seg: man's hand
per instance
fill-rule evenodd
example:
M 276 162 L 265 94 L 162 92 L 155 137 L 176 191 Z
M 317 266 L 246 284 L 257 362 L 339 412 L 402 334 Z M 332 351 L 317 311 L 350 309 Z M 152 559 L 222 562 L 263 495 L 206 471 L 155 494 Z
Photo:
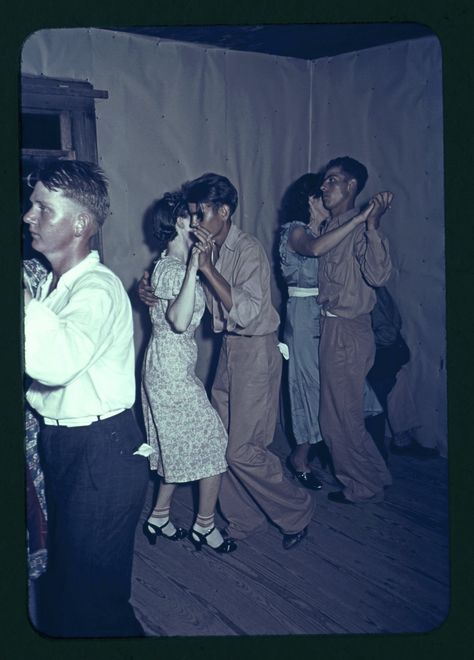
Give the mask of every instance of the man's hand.
M 138 285 L 138 294 L 141 301 L 148 306 L 154 306 L 159 299 L 154 295 L 153 289 L 150 285 L 149 281 L 150 277 L 149 272 L 145 270 L 143 275 Z
M 199 258 L 198 263 L 199 270 L 204 273 L 212 267 L 212 253 L 215 246 L 215 243 L 211 233 L 204 228 L 198 226 L 190 230 L 196 238 L 196 242 L 192 250 L 193 255 L 198 255 Z
M 385 191 L 377 194 L 371 199 L 369 204 L 374 206 L 367 219 L 367 229 L 378 229 L 382 215 L 385 213 L 390 206 L 393 199 L 393 194 L 389 191 Z

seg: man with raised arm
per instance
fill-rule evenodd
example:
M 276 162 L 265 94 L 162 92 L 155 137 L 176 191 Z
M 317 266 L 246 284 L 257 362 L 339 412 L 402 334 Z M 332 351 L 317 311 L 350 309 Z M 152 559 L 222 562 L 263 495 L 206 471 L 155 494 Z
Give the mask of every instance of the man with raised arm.
M 389 192 L 381 192 L 372 199 L 373 208 L 365 222 L 319 259 L 319 291 L 318 302 L 321 307 L 320 371 L 321 385 L 319 421 L 323 437 L 331 453 L 336 476 L 342 486 L 342 490 L 328 493 L 328 499 L 339 504 L 382 499 L 385 486 L 391 485 L 391 477 L 384 462 L 364 424 L 363 405 L 364 381 L 374 361 L 375 346 L 370 313 L 376 302 L 375 288 L 384 285 L 390 276 L 392 268 L 387 240 L 379 230 L 380 219 L 390 205 L 393 195 Z M 331 213 L 324 232 L 341 226 L 359 213 L 354 201 L 365 185 L 368 177 L 366 166 L 347 156 L 332 160 L 326 167 L 321 187 L 324 207 Z

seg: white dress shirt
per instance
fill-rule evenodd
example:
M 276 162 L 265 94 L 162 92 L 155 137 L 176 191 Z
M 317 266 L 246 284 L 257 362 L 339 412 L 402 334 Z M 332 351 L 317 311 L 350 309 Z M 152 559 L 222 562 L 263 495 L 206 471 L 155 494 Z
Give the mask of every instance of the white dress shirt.
M 35 298 L 26 306 L 24 326 L 25 334 L 25 366 L 27 374 L 34 379 L 26 395 L 30 405 L 46 418 L 72 421 L 90 416 L 98 416 L 132 407 L 135 397 L 133 331 L 130 301 L 119 278 L 99 261 L 99 254 L 93 250 L 85 259 L 61 276 L 55 289 L 49 294 L 53 274 L 48 275 L 38 287 Z

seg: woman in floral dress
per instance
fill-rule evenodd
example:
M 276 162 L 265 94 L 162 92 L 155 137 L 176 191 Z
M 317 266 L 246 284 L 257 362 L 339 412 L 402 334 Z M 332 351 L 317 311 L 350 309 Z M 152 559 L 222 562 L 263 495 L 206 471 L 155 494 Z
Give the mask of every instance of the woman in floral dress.
M 210 403 L 203 385 L 196 375 L 197 347 L 194 336 L 205 309 L 204 294 L 197 276 L 199 254 L 202 248 L 194 239 L 190 229 L 190 218 L 180 193 L 168 193 L 152 206 L 153 231 L 161 249 L 150 281 L 157 300 L 150 308 L 152 332 L 145 356 L 142 377 L 142 404 L 148 441 L 155 451 L 150 457 L 151 468 L 156 469 L 161 479 L 158 497 L 152 513 L 144 525 L 144 531 L 150 542 L 154 543 L 159 535 L 171 540 L 183 539 L 187 532 L 174 526 L 170 519 L 170 508 L 176 484 L 198 480 L 199 484 L 199 509 L 190 537 L 198 549 L 204 544 L 219 552 L 230 552 L 236 549 L 235 541 L 228 538 L 224 540 L 220 532 L 214 525 L 214 513 L 222 475 L 227 469 L 226 459 L 227 435 L 219 416 Z
M 27 549 L 29 578 L 34 580 L 44 573 L 47 563 L 47 513 L 43 472 L 41 468 L 38 450 L 38 438 L 40 427 L 38 419 L 35 413 L 25 400 L 25 443 L 26 465 L 26 492 L 27 514 Z M 33 296 L 39 284 L 48 272 L 37 258 L 23 260 L 23 271 L 24 285 Z

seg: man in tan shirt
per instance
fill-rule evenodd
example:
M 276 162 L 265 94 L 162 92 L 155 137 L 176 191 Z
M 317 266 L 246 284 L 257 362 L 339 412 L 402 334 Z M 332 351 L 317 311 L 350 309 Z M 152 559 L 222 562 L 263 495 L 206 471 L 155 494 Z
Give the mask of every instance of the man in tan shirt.
M 313 502 L 309 493 L 298 487 L 284 475 L 280 461 L 268 448 L 273 439 L 277 415 L 282 364 L 276 332 L 279 324 L 279 317 L 271 301 L 269 262 L 262 246 L 254 236 L 243 232 L 232 223 L 232 217 L 238 202 L 237 190 L 227 178 L 216 174 L 206 174 L 183 186 L 191 218 L 191 225 L 199 242 L 207 246 L 201 254 L 200 271 L 203 276 L 208 307 L 211 312 L 214 332 L 223 334 L 220 356 L 212 389 L 212 401 L 230 434 L 226 458 L 230 468 L 223 476 L 219 500 L 222 511 L 229 523 L 227 531 L 232 537 L 240 539 L 266 527 L 267 517 L 283 531 L 283 548 L 290 549 L 303 539 L 313 511 Z
M 321 431 L 332 456 L 336 477 L 343 486 L 343 490 L 329 493 L 328 497 L 332 502 L 345 503 L 383 499 L 384 487 L 391 484 L 391 477 L 384 462 L 364 424 L 363 405 L 364 380 L 374 361 L 375 349 L 370 313 L 376 302 L 375 288 L 384 285 L 390 276 L 392 268 L 387 240 L 378 230 L 380 219 L 389 206 L 393 196 L 391 192 L 382 192 L 373 198 L 374 207 L 366 221 L 344 239 L 335 247 L 320 258 L 319 271 L 319 292 L 318 301 L 321 307 L 320 374 L 321 381 L 320 414 Z M 355 206 L 355 199 L 365 185 L 368 175 L 364 165 L 346 156 L 331 161 L 326 168 L 322 185 L 323 203 L 331 215 L 324 231 L 329 231 L 345 223 L 360 211 Z

